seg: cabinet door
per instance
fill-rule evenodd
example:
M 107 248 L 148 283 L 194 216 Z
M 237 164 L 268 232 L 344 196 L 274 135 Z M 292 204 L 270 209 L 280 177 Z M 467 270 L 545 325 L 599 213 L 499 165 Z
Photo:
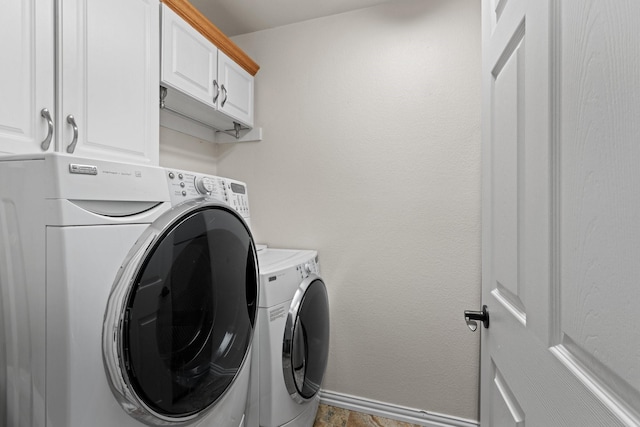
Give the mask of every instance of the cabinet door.
M 254 77 L 242 68 L 226 55 L 221 50 L 218 54 L 218 74 L 221 87 L 221 92 L 219 102 L 219 110 L 241 123 L 249 127 L 253 127 Z
M 194 29 L 174 12 L 163 4 L 162 9 L 162 56 L 161 77 L 162 83 L 188 94 L 193 97 L 210 106 L 217 107 L 219 96 L 219 84 L 217 80 L 217 61 L 218 49 L 208 40 Z
M 37 2 L 33 0 L 3 0 L 0 16 L 0 56 L 4 64 L 0 69 L 0 153 L 21 153 L 42 151 L 41 145 L 48 135 L 49 127 L 46 120 L 40 113 L 44 107 L 54 117 L 54 17 L 53 2 Z M 49 149 L 53 149 L 53 143 Z
M 157 0 L 66 0 L 59 3 L 60 29 L 59 92 L 58 109 L 59 137 L 57 150 L 67 152 L 74 139 L 74 129 L 67 118 L 72 115 L 77 127 L 77 142 L 74 153 L 81 156 L 147 164 L 158 164 L 159 128 L 159 4 Z

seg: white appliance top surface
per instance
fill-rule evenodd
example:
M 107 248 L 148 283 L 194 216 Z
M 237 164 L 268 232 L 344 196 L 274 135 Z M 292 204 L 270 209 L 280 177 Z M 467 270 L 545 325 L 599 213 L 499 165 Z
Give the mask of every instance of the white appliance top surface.
M 268 308 L 291 300 L 304 279 L 312 273 L 319 274 L 319 267 L 316 261 L 317 251 L 311 250 L 272 249 L 267 248 L 258 252 L 258 261 L 261 279 L 259 304 L 259 308 Z
M 289 268 L 306 262 L 317 257 L 317 251 L 313 250 L 276 249 L 266 248 L 258 251 L 258 262 L 261 275 L 273 274 L 275 272 Z
M 164 170 L 157 166 L 99 160 L 58 153 L 47 153 L 40 157 L 20 157 L 2 158 L 0 161 L 8 161 L 27 164 L 31 161 L 42 161 L 45 175 L 42 185 L 45 189 L 45 198 L 50 199 L 59 199 L 93 201 L 152 202 L 169 202 L 169 196 L 164 177 Z
M 147 212 L 157 212 L 168 207 L 169 197 L 163 170 L 157 166 L 99 160 L 58 153 L 46 153 L 38 155 L 0 156 L 0 167 L 7 185 L 6 194 L 12 194 L 16 201 L 24 199 L 38 199 L 40 204 L 33 208 L 46 211 L 46 220 L 48 225 L 82 225 L 103 223 L 105 219 L 119 219 L 121 223 L 126 218 Z

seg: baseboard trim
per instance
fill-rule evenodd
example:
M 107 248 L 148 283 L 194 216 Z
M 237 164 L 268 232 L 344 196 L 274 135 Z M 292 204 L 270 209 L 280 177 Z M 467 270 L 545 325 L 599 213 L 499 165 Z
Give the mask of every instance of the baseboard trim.
M 325 390 L 321 390 L 320 395 L 320 403 L 373 415 L 379 416 L 404 422 L 429 427 L 478 427 L 479 423 L 477 421 L 416 409 L 403 407 L 391 404 L 331 391 Z

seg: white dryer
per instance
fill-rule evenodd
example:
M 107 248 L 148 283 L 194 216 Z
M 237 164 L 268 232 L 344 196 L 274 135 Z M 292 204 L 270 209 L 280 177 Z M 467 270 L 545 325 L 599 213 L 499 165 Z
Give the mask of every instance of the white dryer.
M 259 424 L 263 427 L 309 427 L 313 425 L 319 402 L 319 392 L 326 368 L 329 348 L 329 309 L 327 291 L 319 272 L 316 250 L 291 250 L 266 248 L 258 252 L 261 286 L 258 311 L 260 376 Z
M 98 161 L 57 154 L 48 154 L 34 158 L 14 157 L 0 158 L 0 341 L 5 345 L 0 351 L 0 424 L 9 426 L 64 427 L 220 426 L 235 427 L 242 426 L 248 388 L 251 345 L 256 317 L 259 282 L 255 246 L 247 224 L 234 208 L 209 197 L 186 197 L 186 202 L 172 204 L 164 168 Z

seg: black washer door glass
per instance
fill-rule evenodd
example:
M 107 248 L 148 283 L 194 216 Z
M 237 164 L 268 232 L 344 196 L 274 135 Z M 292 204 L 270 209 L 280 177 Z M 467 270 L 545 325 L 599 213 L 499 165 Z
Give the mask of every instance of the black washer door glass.
M 297 390 L 300 395 L 306 399 L 313 397 L 320 389 L 328 360 L 329 340 L 329 314 L 328 299 L 325 284 L 317 278 L 309 286 L 304 294 L 295 323 L 292 339 L 291 370 Z
M 211 206 L 190 213 L 167 231 L 146 260 L 134 283 L 127 306 L 128 313 L 123 342 L 126 369 L 133 388 L 146 405 L 157 413 L 170 417 L 182 417 L 197 413 L 214 403 L 230 386 L 243 362 L 251 341 L 255 317 L 258 280 L 253 241 L 243 222 L 233 213 L 224 208 Z

